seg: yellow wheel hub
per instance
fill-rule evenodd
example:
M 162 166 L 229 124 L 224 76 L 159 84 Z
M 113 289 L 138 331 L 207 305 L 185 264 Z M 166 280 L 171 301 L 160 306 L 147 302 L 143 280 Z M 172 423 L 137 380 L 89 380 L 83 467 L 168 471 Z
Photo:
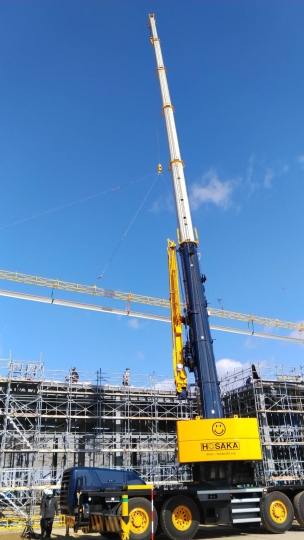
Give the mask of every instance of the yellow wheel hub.
M 142 508 L 139 507 L 132 510 L 131 509 L 130 516 L 130 530 L 134 533 L 136 534 L 140 534 L 146 531 L 149 525 L 149 516 L 147 512 Z
M 283 502 L 279 500 L 276 500 L 271 503 L 270 508 L 270 514 L 273 520 L 277 523 L 282 523 L 286 520 L 287 516 L 287 508 Z
M 182 505 L 175 508 L 172 514 L 172 521 L 174 526 L 177 530 L 184 531 L 188 529 L 191 526 L 192 522 L 192 514 L 188 507 Z

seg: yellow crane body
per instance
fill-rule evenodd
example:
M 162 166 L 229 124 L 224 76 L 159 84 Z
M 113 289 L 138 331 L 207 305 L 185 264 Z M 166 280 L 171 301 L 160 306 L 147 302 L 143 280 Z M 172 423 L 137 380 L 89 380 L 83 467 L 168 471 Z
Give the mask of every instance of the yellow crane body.
M 177 422 L 178 461 L 181 463 L 188 463 L 216 461 L 254 461 L 262 459 L 262 455 L 257 418 L 241 418 L 201 419 L 199 417 L 193 420 L 182 420 Z
M 172 338 L 173 358 L 173 365 L 174 379 L 177 395 L 181 395 L 187 389 L 187 374 L 184 367 L 183 346 L 183 339 L 182 334 L 183 322 L 181 312 L 181 306 L 178 279 L 178 268 L 176 254 L 176 244 L 170 240 L 168 240 L 168 261 L 169 281 L 170 303 Z
M 198 417 L 193 420 L 185 420 L 177 421 L 177 436 L 178 458 L 179 463 L 190 463 L 216 461 L 256 461 L 262 459 L 262 453 L 257 418 L 231 418 L 207 419 Z M 176 244 L 168 239 L 168 262 L 172 337 L 173 353 L 173 367 L 175 384 L 178 397 L 182 397 L 187 387 L 187 374 L 185 368 L 185 361 L 183 353 L 183 338 L 182 334 L 183 324 L 183 318 L 181 312 L 179 285 L 178 266 L 176 252 Z

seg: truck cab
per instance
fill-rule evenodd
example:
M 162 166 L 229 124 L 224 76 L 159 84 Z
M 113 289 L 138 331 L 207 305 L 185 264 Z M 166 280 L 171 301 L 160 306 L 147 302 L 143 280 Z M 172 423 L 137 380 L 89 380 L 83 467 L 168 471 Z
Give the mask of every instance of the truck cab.
M 67 515 L 74 515 L 76 509 L 78 504 L 77 498 L 77 494 L 84 491 L 89 492 L 97 492 L 111 490 L 117 490 L 121 489 L 125 486 L 134 485 L 145 485 L 145 482 L 133 471 L 91 467 L 72 467 L 64 471 L 62 481 L 60 495 L 60 503 L 61 513 Z

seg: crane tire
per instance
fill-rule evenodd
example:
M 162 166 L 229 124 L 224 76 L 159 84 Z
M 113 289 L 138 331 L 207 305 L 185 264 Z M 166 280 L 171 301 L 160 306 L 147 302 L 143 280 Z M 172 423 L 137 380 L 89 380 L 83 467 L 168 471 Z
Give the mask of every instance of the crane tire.
M 293 501 L 294 512 L 295 514 L 295 518 L 298 522 L 301 527 L 304 527 L 304 491 L 300 491 L 294 498 Z
M 274 491 L 267 494 L 261 506 L 261 513 L 262 523 L 269 532 L 281 534 L 290 529 L 294 518 L 294 511 L 292 503 L 284 493 L 278 491 Z
M 151 502 L 143 497 L 133 497 L 129 499 L 129 503 L 130 531 L 130 540 L 150 540 L 152 533 L 151 506 Z M 154 507 L 154 531 L 156 531 L 158 524 L 158 518 L 157 513 Z M 117 511 L 117 515 L 121 515 L 121 504 Z
M 195 502 L 190 497 L 182 495 L 177 495 L 166 500 L 162 507 L 160 515 L 160 520 L 163 532 L 172 540 L 191 540 L 198 530 L 200 521 L 200 515 L 199 510 Z

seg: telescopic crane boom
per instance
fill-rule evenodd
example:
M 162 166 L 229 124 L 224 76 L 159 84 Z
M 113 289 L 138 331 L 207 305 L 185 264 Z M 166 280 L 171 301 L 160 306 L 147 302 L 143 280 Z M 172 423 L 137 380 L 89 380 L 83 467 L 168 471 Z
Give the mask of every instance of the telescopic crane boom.
M 186 305 L 183 317 L 181 311 L 175 243 L 169 240 L 168 253 L 171 316 L 173 343 L 173 359 L 175 383 L 178 396 L 182 399 L 186 393 L 186 374 L 185 367 L 194 372 L 199 392 L 199 401 L 200 417 L 194 420 L 185 420 L 177 421 L 178 458 L 180 463 L 193 463 L 195 478 L 204 478 L 207 473 L 205 466 L 207 462 L 216 463 L 217 474 L 221 474 L 219 468 L 223 461 L 230 462 L 226 470 L 231 470 L 233 461 L 239 461 L 239 467 L 247 468 L 249 461 L 262 459 L 257 420 L 253 418 L 224 418 L 218 381 L 207 309 L 204 284 L 206 277 L 201 274 L 197 252 L 198 240 L 193 228 L 184 174 L 184 164 L 181 158 L 175 124 L 160 43 L 157 33 L 155 15 L 149 15 L 150 39 L 155 51 L 157 69 L 160 85 L 170 156 L 170 162 L 179 230 L 178 237 Z M 187 342 L 182 346 L 182 324 L 187 327 Z
M 200 395 L 201 415 L 205 418 L 221 418 L 223 415 L 211 335 L 207 310 L 207 302 L 205 296 L 204 283 L 206 279 L 200 270 L 197 251 L 198 241 L 194 234 L 184 173 L 184 164 L 181 157 L 174 117 L 174 111 L 171 101 L 168 86 L 166 72 L 161 51 L 160 40 L 157 34 L 155 16 L 149 14 L 149 24 L 151 31 L 151 42 L 154 47 L 163 105 L 162 109 L 165 120 L 170 156 L 170 165 L 172 176 L 179 232 L 179 251 L 181 259 L 186 298 L 186 320 L 189 324 L 189 340 L 186 345 L 183 356 L 183 364 L 187 366 L 189 370 L 194 372 Z

